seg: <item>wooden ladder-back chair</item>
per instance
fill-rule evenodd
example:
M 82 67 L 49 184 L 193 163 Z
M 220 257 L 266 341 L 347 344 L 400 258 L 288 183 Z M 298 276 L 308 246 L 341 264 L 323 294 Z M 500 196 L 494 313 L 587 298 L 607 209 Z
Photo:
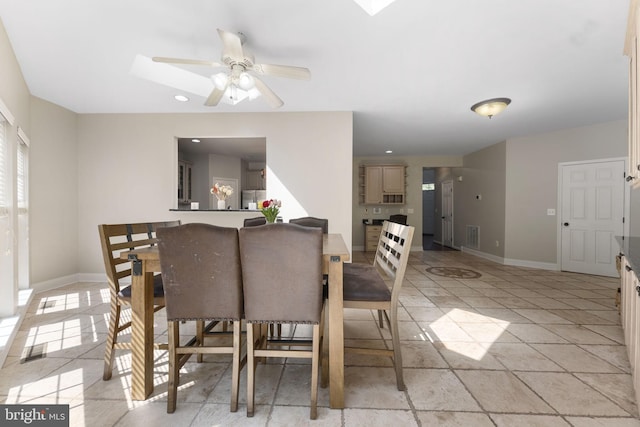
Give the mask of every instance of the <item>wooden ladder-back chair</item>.
M 311 400 L 310 419 L 316 419 L 317 413 L 318 374 L 321 353 L 322 329 L 323 321 L 322 266 L 323 237 L 320 229 L 282 223 L 256 227 L 243 228 L 239 230 L 240 247 L 245 308 L 245 319 L 247 323 L 247 416 L 253 416 L 254 410 L 256 358 L 274 357 L 311 358 Z M 273 323 L 292 324 L 312 324 L 312 345 L 302 350 L 289 341 L 290 349 L 284 349 L 281 342 L 273 342 L 267 338 L 266 330 L 268 325 Z
M 243 316 L 243 290 L 237 229 L 197 223 L 193 223 L 175 227 L 158 230 L 158 244 L 167 314 L 169 342 L 169 373 L 167 413 L 175 412 L 180 369 L 193 354 L 197 354 L 200 362 L 202 354 L 232 354 L 232 384 L 230 410 L 236 412 L 238 405 L 239 373 L 241 368 L 241 320 Z M 212 342 L 210 346 L 204 342 L 203 325 L 218 322 L 233 322 L 232 344 Z M 185 344 L 180 344 L 180 322 L 196 321 L 197 337 Z
M 399 297 L 408 261 L 414 231 L 414 227 L 391 222 L 384 221 L 374 260 L 373 265 L 352 263 L 344 265 L 344 308 L 377 310 L 380 318 L 380 324 L 382 328 L 382 316 L 387 321 L 392 339 L 392 349 L 378 349 L 346 347 L 345 351 L 371 355 L 388 356 L 392 358 L 395 369 L 398 390 L 406 390 L 402 372 L 402 360 L 398 328 L 397 311 Z M 385 279 L 392 282 L 391 291 L 387 285 Z
M 120 252 L 152 246 L 157 243 L 156 232 L 159 228 L 179 226 L 181 221 L 167 221 L 160 222 L 121 224 L 102 224 L 98 225 L 103 257 L 110 293 L 110 309 L 109 326 L 105 350 L 103 380 L 109 380 L 112 376 L 112 371 L 115 349 L 131 349 L 131 342 L 118 342 L 118 335 L 124 330 L 131 326 L 131 321 L 122 321 L 121 314 L 122 306 L 131 306 L 131 285 L 123 284 L 122 280 L 132 275 L 131 262 L 120 258 Z M 154 312 L 164 308 L 164 295 L 160 275 L 155 275 L 154 280 Z M 156 348 L 167 348 L 167 344 L 155 344 Z

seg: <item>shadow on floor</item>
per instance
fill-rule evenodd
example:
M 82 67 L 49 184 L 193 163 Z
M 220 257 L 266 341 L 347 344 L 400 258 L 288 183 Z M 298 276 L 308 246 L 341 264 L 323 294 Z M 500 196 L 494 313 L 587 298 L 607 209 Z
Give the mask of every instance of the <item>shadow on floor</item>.
M 428 251 L 456 251 L 456 249 L 440 245 L 440 244 L 434 242 L 433 239 L 434 236 L 431 234 L 423 234 L 423 250 Z

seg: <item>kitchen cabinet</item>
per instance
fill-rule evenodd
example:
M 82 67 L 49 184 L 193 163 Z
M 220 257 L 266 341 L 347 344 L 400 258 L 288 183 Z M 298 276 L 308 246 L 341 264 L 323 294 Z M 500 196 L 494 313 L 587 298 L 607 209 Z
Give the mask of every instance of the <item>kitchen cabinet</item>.
M 192 196 L 192 163 L 185 161 L 178 161 L 178 202 L 183 204 L 190 203 Z
M 631 368 L 634 387 L 635 389 L 636 401 L 640 402 L 640 299 L 640 282 L 638 278 L 638 270 L 640 266 L 638 254 L 638 249 L 640 249 L 640 238 L 630 238 L 632 244 L 625 247 L 621 262 L 620 277 L 621 275 L 620 298 L 620 317 L 623 330 L 624 339 Z
M 266 189 L 266 185 L 264 175 L 264 170 L 246 170 L 246 185 L 243 187 L 248 190 L 262 190 Z
M 405 204 L 405 175 L 406 167 L 403 165 L 365 165 L 360 167 L 360 204 Z
M 375 251 L 377 247 L 382 229 L 382 225 L 377 225 L 365 224 L 365 240 L 364 245 L 365 251 Z

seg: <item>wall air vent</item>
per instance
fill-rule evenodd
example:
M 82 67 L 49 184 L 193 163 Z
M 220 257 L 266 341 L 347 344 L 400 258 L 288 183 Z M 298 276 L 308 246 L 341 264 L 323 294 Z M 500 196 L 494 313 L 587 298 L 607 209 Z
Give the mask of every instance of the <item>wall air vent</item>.
M 480 234 L 479 226 L 473 225 L 466 225 L 466 247 L 473 249 L 479 249 L 479 232 Z

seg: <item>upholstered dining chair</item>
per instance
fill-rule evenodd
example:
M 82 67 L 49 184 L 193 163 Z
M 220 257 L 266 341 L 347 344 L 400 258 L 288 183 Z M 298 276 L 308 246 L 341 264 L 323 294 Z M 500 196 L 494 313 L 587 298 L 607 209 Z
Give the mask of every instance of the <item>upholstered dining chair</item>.
M 165 298 L 169 340 L 169 372 L 167 413 L 175 412 L 180 369 L 192 354 L 232 354 L 232 384 L 230 410 L 236 412 L 238 405 L 239 375 L 241 367 L 241 321 L 243 314 L 243 294 L 237 229 L 197 223 L 192 223 L 177 227 L 162 229 L 158 232 L 158 244 Z M 233 322 L 232 344 L 224 343 L 216 346 L 211 339 L 204 340 L 203 325 L 212 322 Z M 196 321 L 197 332 L 195 339 L 185 345 L 180 342 L 180 322 Z
M 157 230 L 164 227 L 172 227 L 180 225 L 180 221 L 120 224 L 99 224 L 98 228 L 110 295 L 110 313 L 104 360 L 103 380 L 111 380 L 113 363 L 116 349 L 124 349 L 131 350 L 131 341 L 121 341 L 120 333 L 131 326 L 131 321 L 121 318 L 121 308 L 131 306 L 131 287 L 123 283 L 123 279 L 131 277 L 132 273 L 130 261 L 120 258 L 120 252 L 152 246 L 157 243 L 156 234 Z M 163 309 L 165 303 L 161 277 L 157 274 L 154 278 L 154 312 Z M 167 343 L 154 344 L 154 348 L 167 349 Z
M 242 226 L 247 227 L 251 227 L 256 226 L 263 225 L 267 223 L 266 218 L 263 216 L 259 216 L 261 217 L 245 218 Z
M 253 416 L 254 409 L 256 358 L 276 357 L 311 358 L 311 401 L 310 418 L 315 419 L 317 414 L 318 372 L 321 354 L 323 314 L 322 281 L 322 252 L 323 244 L 322 231 L 318 228 L 311 228 L 283 223 L 251 228 L 240 229 L 239 234 L 245 310 L 245 319 L 247 323 L 247 416 Z M 312 324 L 312 344 L 310 349 L 306 346 L 302 349 L 289 341 L 287 350 L 283 347 L 281 342 L 269 340 L 266 331 L 268 325 L 273 323 L 292 324 Z
M 358 309 L 377 310 L 380 318 L 380 324 L 382 328 L 382 317 L 384 317 L 391 333 L 393 349 L 380 349 L 345 347 L 345 351 L 373 355 L 388 356 L 392 358 L 395 369 L 398 390 L 406 390 L 403 378 L 401 349 L 399 339 L 397 313 L 399 297 L 408 261 L 414 231 L 414 227 L 391 222 L 384 221 L 381 234 L 376 251 L 373 265 L 353 263 L 344 264 L 343 280 L 344 292 L 344 307 Z M 393 283 L 391 289 L 386 285 L 385 279 Z
M 290 218 L 289 223 L 292 223 L 308 227 L 317 227 L 321 228 L 324 234 L 328 234 L 328 219 L 312 217 L 308 216 L 309 217 L 303 217 L 291 219 Z

